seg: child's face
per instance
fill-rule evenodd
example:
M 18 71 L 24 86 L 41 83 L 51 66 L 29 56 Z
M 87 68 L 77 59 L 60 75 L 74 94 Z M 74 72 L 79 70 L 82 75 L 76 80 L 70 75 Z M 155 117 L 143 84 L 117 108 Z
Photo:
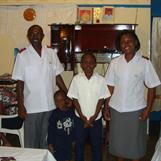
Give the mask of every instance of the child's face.
M 95 66 L 96 68 L 96 64 L 95 60 L 92 55 L 88 54 L 82 59 L 81 66 L 82 68 L 85 73 L 93 73 Z
M 55 103 L 57 108 L 62 109 L 65 107 L 66 102 L 65 101 L 66 99 L 64 95 L 62 94 L 57 94 L 55 97 Z

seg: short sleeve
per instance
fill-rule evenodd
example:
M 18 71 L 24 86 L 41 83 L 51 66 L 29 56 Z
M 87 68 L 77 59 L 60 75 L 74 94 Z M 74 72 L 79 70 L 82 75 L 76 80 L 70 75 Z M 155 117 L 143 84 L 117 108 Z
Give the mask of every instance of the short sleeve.
M 160 81 L 158 76 L 151 62 L 149 61 L 147 61 L 145 71 L 145 83 L 148 88 L 153 88 L 159 85 L 160 85 Z
M 12 79 L 16 80 L 20 80 L 24 81 L 25 69 L 23 60 L 22 55 L 23 54 L 19 53 L 16 58 L 16 59 L 13 70 L 12 75 Z
M 101 98 L 105 99 L 111 96 L 111 95 L 107 87 L 105 79 L 103 79 L 101 84 L 100 97 L 98 98 L 103 99 Z
M 56 65 L 55 71 L 56 76 L 57 75 L 61 74 L 64 70 L 64 69 L 61 63 L 60 62 L 60 61 L 57 55 L 56 50 L 50 49 L 53 51 L 52 55 L 53 53 L 53 57 L 54 61 L 53 59 L 54 63 L 55 67 Z
M 114 66 L 114 62 L 111 62 L 109 66 L 105 75 L 106 84 L 112 86 L 116 85 L 115 84 L 115 77 Z
M 74 77 L 71 83 L 68 91 L 67 96 L 72 99 L 73 98 L 78 99 L 78 94 L 77 85 L 77 81 L 76 77 Z

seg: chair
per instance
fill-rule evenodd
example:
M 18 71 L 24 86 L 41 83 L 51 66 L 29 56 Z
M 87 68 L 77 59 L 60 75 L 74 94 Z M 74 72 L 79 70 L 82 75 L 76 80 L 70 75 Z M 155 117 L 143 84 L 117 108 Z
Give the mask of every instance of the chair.
M 2 127 L 2 119 L 6 119 L 15 118 L 19 115 L 15 114 L 13 115 L 0 115 L 0 132 L 12 134 L 15 134 L 19 136 L 19 139 L 21 147 L 24 147 L 24 129 L 22 124 L 21 128 L 17 129 L 13 129 L 7 128 Z

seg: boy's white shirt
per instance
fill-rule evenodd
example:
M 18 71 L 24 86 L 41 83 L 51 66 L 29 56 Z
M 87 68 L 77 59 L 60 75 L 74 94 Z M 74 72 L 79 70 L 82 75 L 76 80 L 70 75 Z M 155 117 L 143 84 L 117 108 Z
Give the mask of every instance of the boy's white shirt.
M 68 97 L 77 99 L 80 105 L 82 113 L 88 118 L 86 119 L 88 119 L 95 114 L 96 109 L 98 101 L 101 99 L 105 99 L 108 97 L 110 97 L 110 93 L 107 87 L 104 77 L 103 77 L 96 73 L 93 74 L 90 79 L 87 79 L 87 78 L 84 73 L 80 73 L 75 76 L 74 77 L 69 88 L 68 94 L 67 95 Z M 101 110 L 96 119 L 96 120 L 100 118 L 101 116 Z M 79 118 L 79 115 L 76 110 L 76 114 Z

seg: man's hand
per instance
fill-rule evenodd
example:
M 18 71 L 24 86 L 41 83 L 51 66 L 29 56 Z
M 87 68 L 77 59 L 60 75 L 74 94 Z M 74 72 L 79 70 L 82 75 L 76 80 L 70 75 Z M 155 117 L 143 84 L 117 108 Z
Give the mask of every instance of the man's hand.
M 144 121 L 149 117 L 150 111 L 148 107 L 146 107 L 143 111 L 139 117 L 140 120 Z

